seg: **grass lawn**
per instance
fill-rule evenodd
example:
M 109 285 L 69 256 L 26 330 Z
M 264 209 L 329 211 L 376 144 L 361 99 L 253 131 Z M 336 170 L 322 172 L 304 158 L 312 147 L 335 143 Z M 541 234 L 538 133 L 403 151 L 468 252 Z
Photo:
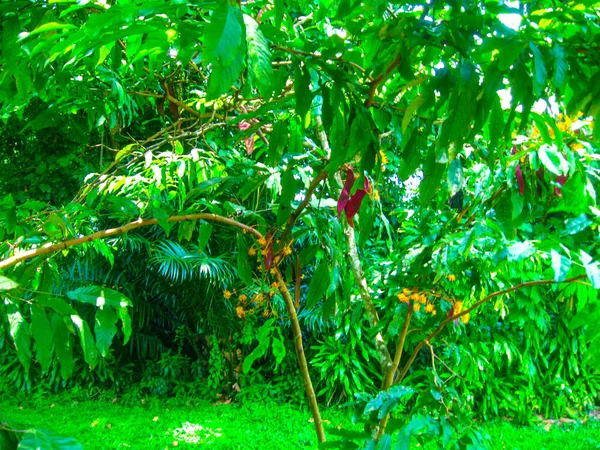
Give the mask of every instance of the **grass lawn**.
M 5 395 L 0 402 L 0 421 L 4 421 L 15 427 L 46 429 L 60 435 L 76 437 L 86 450 L 127 449 L 138 449 L 142 450 L 204 447 L 214 449 L 283 449 L 316 448 L 316 440 L 309 411 L 298 411 L 287 405 L 238 404 L 214 405 L 206 402 L 188 405 L 154 399 L 125 404 L 108 400 L 77 400 L 66 395 L 45 397 L 39 396 L 11 398 Z M 493 449 L 522 450 L 589 450 L 600 449 L 600 422 L 590 421 L 586 424 L 572 424 L 560 427 L 552 427 L 549 432 L 538 426 L 519 428 L 505 422 L 486 424 L 485 429 L 492 437 Z M 351 426 L 347 414 L 334 409 L 327 409 L 322 412 L 328 427 Z

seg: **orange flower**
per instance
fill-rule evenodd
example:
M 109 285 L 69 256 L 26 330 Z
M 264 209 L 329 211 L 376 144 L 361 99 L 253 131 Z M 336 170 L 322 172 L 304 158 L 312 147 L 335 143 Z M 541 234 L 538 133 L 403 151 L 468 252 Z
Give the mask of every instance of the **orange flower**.
M 255 248 L 254 247 L 250 247 L 248 250 L 248 255 L 251 256 L 255 256 L 257 253 Z
M 434 305 L 430 303 L 427 303 L 425 307 L 425 311 L 429 313 L 433 312 L 434 310 Z
M 415 303 L 414 306 L 414 311 L 416 312 L 420 311 L 421 305 L 420 303 Z
M 454 282 L 456 280 L 456 276 L 453 274 L 449 274 L 447 278 L 450 282 Z
M 409 298 L 403 293 L 400 293 L 396 295 L 398 299 L 401 303 L 407 303 L 409 302 Z
M 225 290 L 223 293 L 223 297 L 226 299 L 228 299 L 232 296 L 232 292 L 228 290 Z

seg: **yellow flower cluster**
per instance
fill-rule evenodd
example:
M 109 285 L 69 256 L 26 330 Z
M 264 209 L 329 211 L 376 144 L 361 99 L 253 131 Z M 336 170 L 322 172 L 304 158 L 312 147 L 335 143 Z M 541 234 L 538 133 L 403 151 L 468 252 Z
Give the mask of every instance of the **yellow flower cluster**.
M 232 296 L 232 292 L 228 290 L 225 290 L 223 293 L 223 297 L 226 299 L 228 299 Z
M 283 254 L 284 256 L 288 256 L 288 255 L 292 254 L 292 250 L 291 250 L 290 246 L 286 246 L 283 250 Z
M 454 304 L 453 314 L 455 315 L 460 313 L 463 311 L 464 305 L 463 301 L 456 301 Z M 470 313 L 468 313 L 460 317 L 460 321 L 461 320 L 463 324 L 467 324 L 469 322 L 470 318 Z
M 423 304 L 426 312 L 433 315 L 437 314 L 434 304 L 430 302 L 427 294 L 423 292 L 419 292 L 417 291 L 413 292 L 407 288 L 403 288 L 402 292 L 395 295 L 401 303 L 410 303 L 410 299 L 413 301 L 413 310 L 416 312 L 420 311 Z
M 241 306 L 237 306 L 236 309 L 236 314 L 238 317 L 238 318 L 242 319 L 245 317 L 245 313 L 246 313 L 243 307 Z
M 258 242 L 260 246 L 264 247 L 268 244 L 267 243 L 266 239 L 263 237 L 262 237 L 258 240 Z
M 450 282 L 454 282 L 456 280 L 456 276 L 453 274 L 449 274 L 447 278 Z
M 250 247 L 248 250 L 248 255 L 251 256 L 255 256 L 257 253 L 255 248 L 254 247 Z

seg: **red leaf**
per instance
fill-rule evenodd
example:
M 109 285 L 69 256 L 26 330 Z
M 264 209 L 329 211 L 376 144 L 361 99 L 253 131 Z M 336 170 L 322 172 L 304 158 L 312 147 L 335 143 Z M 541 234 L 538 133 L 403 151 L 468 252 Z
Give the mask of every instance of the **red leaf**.
M 338 218 L 339 220 L 341 213 L 345 208 L 348 203 L 350 191 L 354 183 L 355 179 L 354 173 L 348 167 L 347 172 L 347 177 L 343 188 L 337 204 Z
M 254 147 L 254 135 L 244 139 L 244 141 L 246 148 L 247 154 L 250 155 L 253 153 Z
M 562 195 L 561 188 L 566 183 L 568 179 L 568 175 L 558 175 L 556 179 L 556 181 L 561 187 L 555 187 L 555 192 L 558 197 L 562 197 Z
M 272 244 L 269 244 L 267 255 L 265 257 L 264 261 L 265 269 L 266 271 L 270 270 L 273 258 L 273 248 Z
M 519 187 L 519 190 L 521 197 L 524 193 L 524 183 L 522 171 L 519 164 L 518 163 L 515 169 L 515 173 Z
M 360 208 L 362 202 L 369 188 L 369 182 L 366 176 L 364 179 L 364 189 L 360 189 L 356 191 L 356 192 L 348 202 L 345 209 L 348 222 L 351 227 L 354 228 L 353 218 L 356 214 Z

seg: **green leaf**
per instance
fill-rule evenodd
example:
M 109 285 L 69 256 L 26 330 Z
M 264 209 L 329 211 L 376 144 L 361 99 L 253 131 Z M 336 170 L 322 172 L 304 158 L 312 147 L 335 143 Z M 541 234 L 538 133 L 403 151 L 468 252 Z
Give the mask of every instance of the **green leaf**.
M 402 134 L 404 134 L 411 120 L 413 115 L 419 107 L 421 107 L 426 101 L 425 97 L 419 95 L 415 99 L 411 101 L 404 114 L 401 125 Z
M 246 39 L 248 52 L 250 81 L 252 85 L 257 88 L 263 99 L 267 100 L 271 97 L 273 90 L 273 72 L 271 58 L 271 54 L 268 43 L 259 27 L 258 23 L 251 17 L 244 14 L 243 18 L 246 30 Z
M 96 338 L 96 345 L 102 356 L 106 357 L 113 339 L 117 332 L 116 324 L 118 320 L 117 314 L 114 308 L 105 306 L 101 309 L 97 310 L 95 318 L 95 325 L 94 330 Z
M 377 445 L 376 449 L 379 450 L 390 450 L 392 446 L 392 437 L 388 434 L 383 434 L 380 439 Z
M 318 301 L 320 301 L 325 294 L 330 283 L 330 276 L 328 264 L 325 258 L 323 258 L 313 273 L 309 287 L 306 300 L 306 308 L 311 308 L 316 305 Z
M 116 309 L 128 306 L 132 306 L 131 300 L 120 292 L 103 286 L 97 286 L 93 285 L 78 288 L 72 291 L 67 292 L 68 297 L 73 300 L 94 305 L 98 307 L 102 307 L 106 305 L 110 306 Z
M 556 250 L 552 249 L 551 254 L 552 267 L 554 272 L 554 281 L 556 282 L 563 281 L 566 277 L 571 267 L 571 263 L 570 259 L 558 253 Z
M 574 218 L 565 221 L 565 230 L 560 234 L 564 236 L 569 235 L 573 235 L 578 233 L 586 229 L 591 226 L 594 222 L 588 218 L 586 214 L 582 214 Z
M 282 191 L 279 201 L 279 206 L 277 212 L 277 225 L 280 226 L 286 222 L 292 210 L 291 203 L 295 196 L 297 191 L 297 183 L 294 176 L 293 167 L 289 167 L 283 176 L 281 181 Z
M 569 168 L 568 163 L 561 154 L 557 150 L 555 146 L 551 146 L 546 144 L 544 144 L 539 147 L 538 151 L 538 155 L 542 163 L 546 169 L 553 173 L 557 175 L 564 175 L 568 173 Z
M 278 336 L 273 336 L 272 343 L 272 348 L 273 354 L 276 359 L 276 368 L 281 364 L 284 359 L 286 355 L 286 350 L 285 345 L 283 341 L 283 337 L 280 330 L 278 328 Z
M 252 285 L 253 277 L 251 265 L 249 260 L 248 249 L 245 242 L 243 235 L 240 233 L 238 233 L 237 238 L 237 264 L 238 274 L 241 280 L 248 286 Z
M 32 358 L 31 345 L 31 339 L 28 325 L 15 305 L 10 302 L 7 306 L 8 317 L 10 329 L 10 334 L 17 350 L 17 357 L 27 372 L 29 370 Z
M 71 320 L 78 330 L 81 344 L 84 354 L 84 359 L 89 366 L 93 369 L 96 365 L 98 361 L 98 350 L 95 344 L 89 325 L 77 315 L 72 315 Z
M 203 253 L 206 248 L 208 242 L 212 234 L 213 226 L 208 222 L 202 221 L 199 226 L 198 243 L 198 253 Z
M 51 309 L 60 314 L 67 315 L 77 314 L 75 310 L 66 302 L 62 299 L 54 297 L 50 297 L 41 295 L 37 295 L 35 300 L 37 304 Z
M 555 44 L 553 48 L 554 59 L 554 63 L 553 84 L 556 89 L 562 91 L 564 90 L 565 83 L 567 78 L 568 64 L 565 58 L 564 48 L 560 44 Z
M 31 32 L 25 37 L 27 37 L 41 33 L 52 31 L 63 30 L 70 30 L 77 29 L 76 25 L 69 24 L 65 24 L 54 22 L 50 22 L 42 25 L 37 28 Z
M 123 344 L 127 344 L 131 336 L 132 332 L 132 325 L 131 318 L 128 311 L 127 307 L 122 307 L 117 310 L 120 318 L 122 322 L 122 329 L 124 336 Z
M 402 161 L 398 170 L 398 175 L 402 181 L 406 181 L 415 171 L 419 166 L 421 162 L 421 149 L 424 142 L 424 139 L 418 131 L 414 129 L 402 153 Z
M 237 80 L 244 66 L 245 45 L 245 27 L 243 17 L 239 8 L 223 0 L 212 14 L 210 23 L 206 26 L 204 36 L 204 46 L 203 59 L 205 63 L 210 64 L 211 69 L 208 86 L 207 99 L 211 100 L 216 98 L 228 90 L 231 85 Z
M 430 201 L 438 190 L 441 183 L 446 166 L 446 164 L 441 164 L 436 162 L 435 151 L 430 151 L 423 168 L 424 176 L 419 188 L 420 192 L 420 204 L 425 205 Z
M 37 359 L 40 363 L 43 373 L 47 372 L 51 362 L 53 349 L 51 328 L 44 307 L 39 305 L 33 304 L 31 307 L 31 329 L 34 339 Z
M 74 368 L 73 351 L 71 336 L 67 327 L 64 321 L 65 319 L 57 314 L 53 314 L 51 320 L 52 336 L 56 355 L 60 364 L 61 375 L 64 379 L 68 379 L 72 374 Z
M 20 285 L 14 281 L 6 277 L 0 275 L 0 291 L 6 291 L 14 289 L 18 287 Z
M 24 435 L 18 447 L 19 450 L 83 450 L 83 446 L 75 439 L 71 437 L 64 437 L 45 430 L 28 430 Z
M 294 85 L 296 101 L 296 112 L 303 123 L 310 108 L 312 101 L 312 94 L 310 88 L 310 73 L 306 67 L 301 67 L 298 65 L 295 71 L 295 76 Z
M 260 336 L 259 340 L 258 345 L 249 355 L 244 358 L 244 373 L 248 373 L 248 372 L 252 367 L 252 365 L 258 358 L 262 358 L 268 350 L 271 339 L 270 335 L 267 334 L 266 336 Z M 265 326 L 263 324 L 263 329 Z
M 536 45 L 532 42 L 528 43 L 533 54 L 533 86 L 534 94 L 537 96 L 541 95 L 546 86 L 547 72 L 542 54 Z
M 517 242 L 513 244 L 508 247 L 508 257 L 509 261 L 518 261 L 522 260 L 531 256 L 535 253 L 536 249 L 534 245 L 531 241 L 525 241 L 523 242 Z
M 547 145 L 551 146 L 553 141 L 548 129 L 548 126 L 544 118 L 540 115 L 538 113 L 532 112 L 531 115 L 540 134 L 542 138 Z

